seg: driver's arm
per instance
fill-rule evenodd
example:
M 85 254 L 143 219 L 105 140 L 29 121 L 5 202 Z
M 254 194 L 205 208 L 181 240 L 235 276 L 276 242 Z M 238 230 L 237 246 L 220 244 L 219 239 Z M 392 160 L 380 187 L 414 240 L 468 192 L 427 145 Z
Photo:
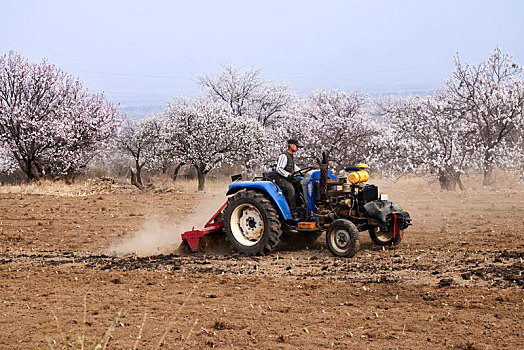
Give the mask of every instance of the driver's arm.
M 276 172 L 286 178 L 290 177 L 290 173 L 284 170 L 284 169 L 287 164 L 287 157 L 283 154 L 281 154 L 278 159 L 277 161 Z

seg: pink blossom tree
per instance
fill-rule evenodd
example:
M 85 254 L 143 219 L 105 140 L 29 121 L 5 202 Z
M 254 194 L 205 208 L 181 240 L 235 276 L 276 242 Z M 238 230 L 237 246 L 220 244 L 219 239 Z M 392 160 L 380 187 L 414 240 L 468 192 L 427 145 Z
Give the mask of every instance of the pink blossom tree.
M 379 112 L 384 116 L 384 125 L 385 129 L 376 140 L 376 159 L 386 173 L 415 173 L 432 176 L 438 179 L 443 190 L 455 190 L 457 183 L 460 188 L 464 189 L 459 176 L 474 166 L 476 146 L 474 140 L 475 131 L 465 117 L 465 112 L 456 108 L 456 101 L 453 95 L 446 90 L 441 90 L 423 98 L 417 96 L 413 97 L 390 98 L 380 102 Z
M 19 55 L 0 57 L 0 141 L 17 164 L 30 180 L 38 179 L 42 177 L 71 176 L 85 167 L 91 157 L 116 131 L 124 119 L 115 106 L 107 102 L 103 94 L 91 94 L 83 88 L 81 83 L 45 60 L 40 63 L 30 63 Z
M 320 155 L 323 150 L 328 154 L 332 166 L 339 169 L 362 162 L 366 162 L 369 157 L 369 151 L 372 141 L 378 130 L 376 123 L 371 119 L 365 106 L 367 99 L 356 92 L 349 92 L 334 90 L 319 90 L 311 92 L 306 101 L 304 112 L 311 126 L 311 138 L 308 146 L 311 152 L 315 152 L 316 160 L 320 161 Z
M 198 190 L 204 190 L 206 176 L 210 171 L 219 167 L 224 164 L 233 165 L 237 162 L 251 158 L 262 151 L 262 145 L 266 143 L 264 130 L 260 123 L 255 120 L 232 114 L 227 105 L 222 102 L 216 102 L 209 98 L 201 98 L 193 100 L 180 98 L 171 101 L 163 114 L 166 119 L 165 139 L 172 153 L 176 155 L 180 161 L 192 166 L 196 169 L 198 177 Z
M 222 101 L 227 104 L 230 111 L 233 115 L 248 117 L 255 119 L 265 127 L 272 127 L 278 121 L 286 107 L 293 99 L 294 95 L 290 90 L 289 84 L 280 82 L 270 82 L 262 78 L 260 69 L 252 69 L 242 72 L 239 68 L 227 65 L 221 73 L 215 76 L 211 75 L 203 75 L 198 78 L 197 82 L 207 93 L 207 95 L 216 101 Z
M 378 131 L 378 126 L 370 117 L 365 106 L 366 98 L 354 92 L 348 92 L 333 90 L 319 90 L 313 92 L 304 99 L 297 99 L 288 105 L 283 114 L 284 116 L 279 125 L 270 131 L 275 144 L 271 153 L 274 157 L 285 148 L 286 140 L 290 138 L 297 138 L 304 146 L 296 155 L 297 161 L 301 166 L 316 165 L 320 164 L 322 152 L 327 152 L 331 166 L 339 170 L 347 166 L 366 161 L 370 158 L 369 146 Z
M 484 175 L 483 185 L 489 185 L 492 181 L 492 171 L 495 166 L 500 165 L 501 154 L 508 153 L 503 147 L 514 147 L 508 142 L 508 138 L 522 122 L 524 110 L 524 84 L 521 77 L 522 69 L 513 59 L 511 55 L 503 52 L 498 46 L 489 56 L 488 60 L 477 65 L 464 64 L 460 62 L 458 55 L 455 56 L 456 69 L 452 78 L 447 82 L 447 86 L 458 102 L 462 110 L 467 112 L 466 116 L 476 131 L 475 135 L 478 146 L 478 151 L 481 155 L 481 164 Z
M 144 167 L 151 170 L 156 169 L 161 169 L 163 173 L 166 173 L 170 163 L 176 160 L 169 150 L 166 145 L 163 139 L 165 126 L 165 119 L 159 116 L 154 116 L 140 120 L 128 120 L 121 129 L 116 140 L 116 144 L 120 151 L 132 158 L 135 167 L 134 174 L 136 177 L 136 184 L 139 188 L 143 186 L 142 178 L 141 174 Z
M 524 180 L 524 119 L 519 125 L 519 127 L 514 130 L 508 136 L 501 147 L 501 151 L 499 155 L 499 164 L 500 168 L 504 170 L 515 171 L 519 173 L 521 179 Z
M 0 174 L 9 174 L 7 175 L 14 173 L 18 168 L 15 160 L 8 149 L 0 146 Z

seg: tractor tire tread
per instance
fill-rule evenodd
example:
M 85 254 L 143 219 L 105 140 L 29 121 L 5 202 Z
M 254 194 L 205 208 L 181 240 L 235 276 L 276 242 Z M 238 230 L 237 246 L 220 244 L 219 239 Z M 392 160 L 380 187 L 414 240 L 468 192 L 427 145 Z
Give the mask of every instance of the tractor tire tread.
M 360 236 L 359 232 L 357 228 L 351 221 L 344 219 L 337 219 L 330 224 L 326 233 L 326 242 L 329 249 L 333 255 L 340 257 L 345 257 L 350 258 L 356 255 L 360 248 Z M 343 227 L 350 236 L 351 244 L 344 250 L 337 249 L 335 241 L 334 233 L 335 227 Z
M 398 245 L 401 243 L 402 239 L 402 235 L 400 234 L 393 237 L 389 240 L 385 241 L 378 238 L 375 232 L 375 229 L 370 229 L 368 232 L 373 243 L 379 246 L 385 246 Z
M 280 242 L 280 238 L 282 233 L 280 220 L 277 212 L 272 203 L 264 194 L 253 191 L 244 191 L 236 194 L 229 198 L 224 213 L 224 223 L 226 231 L 226 237 L 228 240 L 239 253 L 250 255 L 266 255 L 272 252 Z M 246 249 L 233 239 L 230 239 L 228 233 L 230 230 L 227 220 L 231 214 L 230 213 L 235 205 L 235 202 L 240 200 L 245 200 L 254 201 L 260 205 L 264 211 L 267 230 L 263 235 L 267 236 L 262 238 L 263 242 L 259 245 L 258 249 Z

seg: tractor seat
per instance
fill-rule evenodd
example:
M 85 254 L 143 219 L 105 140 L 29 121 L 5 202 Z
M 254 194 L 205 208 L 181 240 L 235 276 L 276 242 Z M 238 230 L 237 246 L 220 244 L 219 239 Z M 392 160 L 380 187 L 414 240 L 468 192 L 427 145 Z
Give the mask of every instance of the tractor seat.
M 276 171 L 271 171 L 269 172 L 265 172 L 262 174 L 264 179 L 267 179 L 268 181 L 272 181 L 276 180 L 278 175 Z

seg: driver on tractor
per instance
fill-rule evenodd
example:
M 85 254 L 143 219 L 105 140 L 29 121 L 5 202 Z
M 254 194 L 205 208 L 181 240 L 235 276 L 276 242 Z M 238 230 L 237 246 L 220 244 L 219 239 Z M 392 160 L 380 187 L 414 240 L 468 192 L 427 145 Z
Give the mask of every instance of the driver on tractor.
M 295 190 L 295 185 L 301 181 L 292 175 L 301 169 L 295 164 L 293 155 L 303 146 L 299 145 L 298 141 L 294 139 L 290 139 L 288 142 L 288 149 L 278 157 L 276 168 L 277 177 L 275 182 L 282 191 L 290 208 L 293 219 L 298 219 L 298 215 L 296 207 Z

